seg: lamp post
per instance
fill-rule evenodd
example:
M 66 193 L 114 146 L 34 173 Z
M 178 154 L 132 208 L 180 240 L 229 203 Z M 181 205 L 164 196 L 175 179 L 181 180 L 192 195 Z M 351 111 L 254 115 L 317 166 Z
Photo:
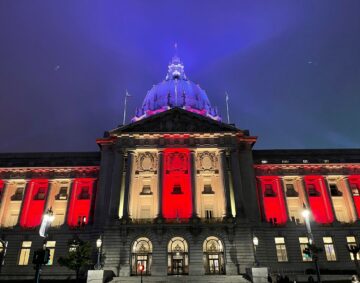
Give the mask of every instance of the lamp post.
M 309 248 L 311 256 L 312 260 L 313 259 L 316 271 L 317 277 L 317 282 L 320 283 L 321 283 L 321 279 L 320 272 L 318 264 L 318 257 L 317 253 L 314 239 L 311 228 L 310 219 L 310 210 L 306 208 L 305 204 L 304 206 L 304 210 L 302 211 L 302 215 L 304 218 L 306 226 L 308 236 L 309 240 Z
M 259 241 L 258 236 L 257 238 L 254 234 L 252 241 L 253 241 L 254 255 L 255 266 L 259 266 L 259 263 L 257 257 L 257 246 L 259 245 Z
M 34 253 L 33 263 L 35 264 L 35 271 L 36 269 L 35 278 L 35 282 L 37 283 L 40 281 L 41 267 L 43 264 L 47 264 L 50 256 L 49 249 L 46 248 L 46 239 L 48 235 L 47 232 L 48 228 L 50 227 L 52 222 L 54 221 L 55 217 L 51 208 L 52 207 L 50 207 L 43 216 L 41 225 L 39 231 L 39 235 L 44 238 L 44 243 L 42 248 L 38 250 Z
M 143 283 L 143 276 L 144 266 L 145 265 L 141 264 L 139 265 L 139 269 L 141 277 L 141 283 Z
M 102 238 L 101 236 L 97 239 L 96 244 L 96 246 L 98 250 L 97 259 L 97 264 L 94 266 L 96 270 L 101 270 L 101 265 L 100 260 L 101 252 L 102 242 Z

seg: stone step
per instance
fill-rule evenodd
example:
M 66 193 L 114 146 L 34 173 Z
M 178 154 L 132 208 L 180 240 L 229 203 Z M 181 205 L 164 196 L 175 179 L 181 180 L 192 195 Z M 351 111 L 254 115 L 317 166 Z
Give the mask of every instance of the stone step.
M 250 283 L 240 275 L 230 275 L 226 276 L 220 275 L 213 275 L 191 276 L 187 276 L 143 276 L 143 283 L 202 283 L 220 283 L 218 282 L 225 283 Z M 114 277 L 111 283 L 131 283 L 133 282 L 140 283 L 140 276 L 130 276 L 128 277 Z

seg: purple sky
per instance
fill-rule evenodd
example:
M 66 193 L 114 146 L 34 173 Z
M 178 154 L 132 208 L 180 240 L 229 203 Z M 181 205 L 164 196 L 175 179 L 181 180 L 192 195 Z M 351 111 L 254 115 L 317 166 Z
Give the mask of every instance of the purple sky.
M 252 134 L 258 136 L 257 148 L 343 148 L 360 147 L 360 1 L 304 1 L 143 1 L 18 1 L 2 0 L 0 4 L 0 152 L 63 151 L 97 151 L 95 139 L 102 136 L 104 131 L 115 127 L 122 122 L 123 99 L 126 88 L 132 95 L 128 108 L 129 118 L 133 116 L 136 107 L 140 106 L 147 91 L 166 76 L 167 65 L 173 54 L 173 43 L 178 41 L 180 57 L 184 63 L 187 76 L 206 90 L 212 104 L 218 107 L 222 116 L 226 117 L 224 92 L 228 91 L 231 100 L 230 111 L 231 120 L 241 129 L 249 129 Z

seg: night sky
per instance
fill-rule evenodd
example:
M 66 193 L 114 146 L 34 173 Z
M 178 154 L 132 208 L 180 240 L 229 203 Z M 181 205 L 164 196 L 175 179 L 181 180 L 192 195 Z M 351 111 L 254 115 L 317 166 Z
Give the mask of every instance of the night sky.
M 71 151 L 94 151 L 98 149 L 94 139 L 102 136 L 104 131 L 111 129 L 122 123 L 123 100 L 126 88 L 132 96 L 129 101 L 128 111 L 130 119 L 150 88 L 165 78 L 168 64 L 174 52 L 173 45 L 177 41 L 179 55 L 184 63 L 187 76 L 206 90 L 212 104 L 226 117 L 225 91 L 229 92 L 231 122 L 241 129 L 249 129 L 251 134 L 258 136 L 257 149 L 288 148 L 351 148 L 360 146 L 360 1 L 288 1 L 90 1 L 21 1 L 1 0 L 0 5 L 0 152 Z

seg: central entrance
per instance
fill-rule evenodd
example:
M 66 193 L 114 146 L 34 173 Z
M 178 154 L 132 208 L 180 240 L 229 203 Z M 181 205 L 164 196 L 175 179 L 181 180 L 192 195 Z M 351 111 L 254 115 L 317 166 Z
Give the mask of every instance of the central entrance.
M 168 275 L 187 275 L 188 273 L 188 245 L 185 239 L 181 237 L 174 237 L 169 241 L 168 248 Z

